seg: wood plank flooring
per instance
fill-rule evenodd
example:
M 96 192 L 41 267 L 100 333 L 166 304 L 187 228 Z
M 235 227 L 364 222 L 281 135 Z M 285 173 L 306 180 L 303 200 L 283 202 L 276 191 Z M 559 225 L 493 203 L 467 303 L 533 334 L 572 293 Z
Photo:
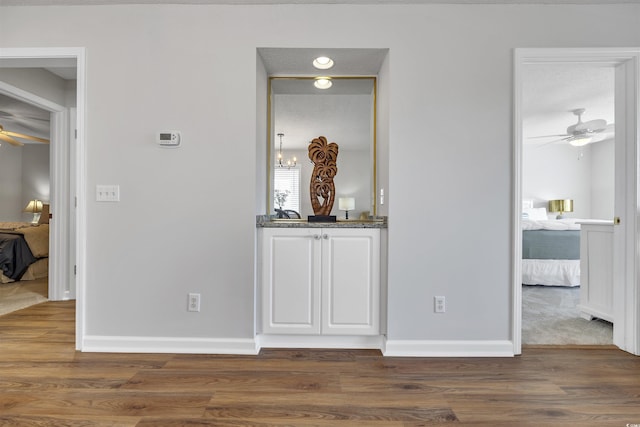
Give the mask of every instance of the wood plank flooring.
M 74 350 L 74 302 L 48 302 L 0 317 L 0 426 L 112 426 L 133 427 L 223 426 L 368 426 L 411 427 L 436 425 L 469 426 L 623 426 L 640 424 L 640 358 L 612 348 L 525 348 L 523 355 L 515 358 L 384 358 L 375 350 L 264 350 L 257 356 L 80 353 Z

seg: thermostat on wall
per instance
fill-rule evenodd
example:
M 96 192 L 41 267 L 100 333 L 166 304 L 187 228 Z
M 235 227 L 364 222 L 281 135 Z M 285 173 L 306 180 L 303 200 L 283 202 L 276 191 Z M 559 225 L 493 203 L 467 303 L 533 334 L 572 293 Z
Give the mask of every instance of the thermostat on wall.
M 157 141 L 160 146 L 171 147 L 178 147 L 180 144 L 181 136 L 179 131 L 163 131 L 158 133 Z

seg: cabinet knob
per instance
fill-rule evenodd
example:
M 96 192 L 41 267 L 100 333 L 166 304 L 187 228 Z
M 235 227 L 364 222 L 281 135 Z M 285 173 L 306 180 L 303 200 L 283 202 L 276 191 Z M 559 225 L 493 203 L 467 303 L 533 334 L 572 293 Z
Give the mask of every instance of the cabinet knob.
M 315 240 L 319 240 L 320 239 L 320 235 L 316 234 L 313 236 Z
M 322 235 L 323 239 L 325 239 L 325 240 L 329 238 L 328 233 L 327 235 L 326 233 Z

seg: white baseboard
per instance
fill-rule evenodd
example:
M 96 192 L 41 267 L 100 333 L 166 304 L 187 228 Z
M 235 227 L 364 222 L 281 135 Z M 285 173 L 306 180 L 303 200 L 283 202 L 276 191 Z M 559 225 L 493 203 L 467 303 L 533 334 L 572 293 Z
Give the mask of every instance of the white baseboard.
M 85 336 L 82 341 L 81 352 L 104 352 L 127 353 L 170 353 L 205 354 L 231 354 L 256 355 L 259 350 L 254 339 L 230 339 L 158 337 L 130 337 L 108 336 Z
M 256 335 L 256 345 L 258 349 L 263 348 L 313 348 L 346 349 L 377 349 L 384 350 L 384 345 L 385 337 L 380 335 L 374 336 L 352 336 L 290 335 L 277 335 L 270 334 L 266 335 Z
M 380 349 L 384 356 L 401 357 L 514 357 L 513 343 L 509 341 L 429 341 L 407 340 L 386 340 L 384 336 L 331 336 L 259 335 L 252 339 L 230 339 L 154 337 L 85 336 L 82 342 L 82 352 L 147 353 L 219 354 L 257 355 L 261 348 L 320 348 L 343 349 Z
M 478 340 L 460 341 L 447 341 L 429 340 L 425 341 L 413 340 L 394 340 L 388 339 L 386 342 L 386 348 L 383 352 L 384 356 L 403 357 L 514 357 L 514 348 L 512 341 L 482 341 Z

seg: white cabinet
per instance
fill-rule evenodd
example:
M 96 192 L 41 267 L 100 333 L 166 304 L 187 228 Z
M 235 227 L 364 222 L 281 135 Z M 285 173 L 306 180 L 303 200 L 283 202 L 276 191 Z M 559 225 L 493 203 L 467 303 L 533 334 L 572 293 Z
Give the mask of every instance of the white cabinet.
M 584 317 L 588 319 L 594 317 L 613 322 L 613 223 L 609 221 L 590 222 L 581 222 L 580 245 L 580 303 L 578 307 Z
M 380 230 L 367 228 L 264 228 L 262 232 L 261 277 L 261 333 L 266 334 L 347 335 L 380 335 Z

